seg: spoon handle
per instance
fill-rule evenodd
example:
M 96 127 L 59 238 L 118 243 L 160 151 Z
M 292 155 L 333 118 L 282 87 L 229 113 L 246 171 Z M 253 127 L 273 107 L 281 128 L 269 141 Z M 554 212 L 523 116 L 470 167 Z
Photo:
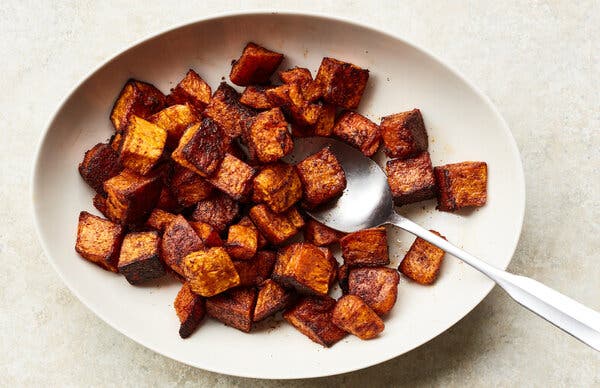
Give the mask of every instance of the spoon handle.
M 431 243 L 463 261 L 486 275 L 506 291 L 512 298 L 525 307 L 576 338 L 600 352 L 600 313 L 593 310 L 538 282 L 529 278 L 512 274 L 494 267 L 457 247 L 415 223 L 393 212 L 392 218 L 388 222 L 417 236 Z

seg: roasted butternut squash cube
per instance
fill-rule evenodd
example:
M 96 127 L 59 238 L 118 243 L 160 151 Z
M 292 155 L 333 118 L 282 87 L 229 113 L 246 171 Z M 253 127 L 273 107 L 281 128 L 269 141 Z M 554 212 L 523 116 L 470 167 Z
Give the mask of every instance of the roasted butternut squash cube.
M 132 79 L 129 79 L 126 83 L 120 93 L 113 107 L 110 115 L 110 119 L 116 131 L 120 132 L 124 131 L 131 117 L 135 115 L 144 119 L 164 108 L 166 104 L 166 98 L 162 92 L 152 85 L 148 83 Z
M 295 67 L 287 70 L 278 72 L 278 75 L 281 81 L 285 84 L 296 84 L 300 85 L 303 96 L 307 101 L 312 102 L 322 97 L 321 89 L 317 83 L 313 79 L 311 72 L 306 68 Z
M 252 325 L 254 308 L 256 301 L 256 290 L 253 288 L 236 288 L 207 299 L 206 304 L 207 313 L 211 317 L 220 321 L 228 326 L 232 327 L 247 333 L 251 331 Z
M 342 264 L 338 269 L 338 283 L 343 294 L 347 294 L 348 292 L 349 285 L 348 284 L 348 280 L 350 268 L 347 264 Z
M 93 215 L 83 210 L 79 215 L 79 219 L 75 249 L 81 257 L 97 265 L 106 270 L 117 272 L 117 266 L 120 248 L 124 231 L 122 226 L 110 221 Z
M 256 229 L 250 226 L 246 226 L 237 224 L 229 227 L 227 240 L 225 246 L 227 251 L 232 258 L 239 260 L 249 260 L 257 253 L 257 245 L 258 233 Z
M 253 201 L 259 203 L 265 203 L 273 212 L 278 213 L 286 211 L 302 198 L 302 184 L 298 174 L 294 166 L 282 163 L 278 163 L 264 167 L 255 177 L 253 183 Z
M 207 223 L 195 221 L 189 221 L 190 226 L 193 228 L 202 241 L 203 244 L 208 247 L 212 247 L 223 246 L 224 244 L 221 238 L 217 229 Z
M 108 216 L 112 221 L 124 224 L 135 224 L 144 222 L 148 215 L 153 210 L 161 192 L 161 184 L 160 177 L 156 175 L 141 176 L 127 170 L 123 170 L 117 175 L 104 182 L 104 189 L 107 194 L 107 207 L 106 211 Z
M 149 117 L 148 121 L 164 129 L 167 133 L 167 137 L 166 148 L 170 150 L 176 148 L 180 139 L 187 128 L 201 121 L 199 116 L 190 104 L 185 103 L 170 106 L 165 108 Z
M 170 187 L 163 186 L 159 195 L 159 198 L 156 204 L 156 208 L 169 212 L 179 212 L 180 208 L 179 204 L 169 188 Z
M 190 139 L 183 147 L 182 153 L 186 160 L 194 166 L 199 171 L 201 175 L 206 177 L 210 176 L 217 171 L 225 155 L 228 146 L 226 137 L 224 132 L 218 124 L 210 118 L 204 118 L 198 130 L 194 132 Z
M 336 107 L 333 105 L 325 103 L 320 105 L 321 106 L 318 117 L 315 123 L 312 128 L 312 132 L 314 133 L 314 136 L 330 137 L 332 135 L 336 116 Z
M 119 162 L 119 155 L 109 144 L 103 143 L 98 143 L 85 153 L 84 159 L 79 165 L 78 169 L 81 176 L 88 185 L 98 193 L 105 194 L 103 186 L 104 181 L 118 174 L 122 168 Z
M 251 42 L 246 45 L 240 58 L 233 63 L 230 75 L 230 78 L 233 83 L 240 86 L 246 86 L 252 84 L 263 84 L 268 83 L 270 78 L 285 57 L 281 54 L 270 50 Z
M 194 293 L 191 289 L 190 285 L 186 282 L 179 291 L 174 302 L 176 313 L 180 321 L 180 326 L 179 333 L 182 338 L 188 338 L 197 328 L 205 316 L 206 311 L 205 304 L 205 299 Z
M 292 125 L 292 135 L 296 137 L 307 137 L 316 136 L 329 137 L 332 135 L 336 114 L 336 107 L 330 104 L 318 102 L 319 110 L 316 122 L 312 126 Z
M 251 208 L 249 213 L 250 217 L 263 236 L 271 243 L 275 245 L 279 245 L 286 241 L 290 238 L 297 234 L 304 225 L 304 220 L 297 209 L 293 207 L 282 213 L 273 213 L 265 204 L 260 204 Z
M 453 211 L 467 207 L 479 207 L 484 206 L 487 200 L 487 164 L 484 162 L 474 162 L 470 161 L 446 165 L 433 168 L 438 190 L 438 204 L 437 209 L 445 211 Z
M 353 269 L 349 271 L 347 281 L 347 291 L 348 293 L 359 297 L 374 311 L 379 315 L 385 315 L 392 309 L 396 302 L 398 290 L 398 285 L 400 277 L 398 272 L 394 269 L 385 267 L 363 267 Z
M 299 331 L 308 337 L 313 341 L 325 347 L 330 347 L 345 337 L 347 333 L 332 322 L 332 314 L 336 304 L 335 300 L 327 296 L 321 297 L 308 296 L 302 298 L 282 315 L 283 317 Z
M 170 105 L 190 103 L 197 112 L 202 112 L 209 102 L 211 95 L 211 88 L 194 70 L 189 69 L 186 75 L 175 88 L 171 89 L 171 94 L 167 96 L 167 100 Z
M 282 287 L 276 282 L 268 278 L 261 286 L 258 291 L 256 303 L 253 316 L 253 321 L 256 322 L 260 321 L 274 314 L 279 311 L 284 309 L 288 306 L 292 299 L 292 293 Z
M 274 280 L 287 287 L 294 288 L 299 292 L 304 294 L 323 295 L 328 295 L 330 279 L 335 270 L 331 261 L 324 252 L 314 245 L 309 243 L 294 243 L 280 250 L 272 276 Z
M 182 266 L 185 277 L 189 280 L 192 291 L 204 297 L 209 297 L 220 293 L 228 289 L 239 285 L 240 279 L 237 273 L 230 257 L 223 247 L 212 247 L 193 252 L 184 257 L 182 261 Z
M 399 206 L 434 198 L 436 194 L 436 188 L 434 174 L 429 152 L 423 152 L 413 158 L 405 159 L 396 159 L 388 161 L 386 167 L 387 178 L 395 204 Z
M 268 242 L 266 239 L 260 232 L 256 226 L 252 221 L 249 216 L 243 216 L 238 223 L 238 224 L 244 226 L 249 227 L 255 230 L 257 234 L 257 246 L 259 250 L 268 244 Z
M 290 85 L 285 85 L 280 85 L 266 89 L 265 92 L 267 98 L 272 107 L 286 107 L 292 103 L 289 94 Z M 290 112 L 286 111 L 286 115 Z
M 296 165 L 297 171 L 303 186 L 303 200 L 305 205 L 310 208 L 316 207 L 341 195 L 346 186 L 346 179 L 345 174 L 338 160 L 332 152 L 327 147 L 318 152 L 308 157 Z
M 133 285 L 139 284 L 162 276 L 166 273 L 159 256 L 160 237 L 156 231 L 150 231 L 148 232 L 136 232 L 127 234 L 123 239 L 118 262 L 118 269 L 120 273 L 124 275 L 128 282 Z
M 241 160 L 230 154 L 226 154 L 219 168 L 214 175 L 207 179 L 211 184 L 234 199 L 239 201 L 243 201 L 247 199 L 252 185 L 252 180 L 256 172 L 255 169 Z
M 177 147 L 171 155 L 171 158 L 180 165 L 193 171 L 199 175 L 206 177 L 212 175 L 219 168 L 220 164 L 224 157 L 227 150 L 231 148 L 230 139 L 226 137 L 220 126 L 213 120 L 209 118 L 204 118 L 202 122 L 191 126 L 186 130 L 181 138 Z
M 277 258 L 277 256 L 275 252 L 268 250 L 262 250 L 257 252 L 257 254 L 254 258 L 256 262 L 258 275 L 257 278 L 257 284 L 261 284 L 265 280 L 271 277 Z
M 371 157 L 378 150 L 380 142 L 381 136 L 380 130 L 378 126 L 367 118 L 353 111 L 344 111 L 338 118 L 333 128 L 333 133 L 338 137 L 347 143 L 360 150 L 366 156 Z
M 416 238 L 409 250 L 406 254 L 399 267 L 399 271 L 414 281 L 420 284 L 427 285 L 434 283 L 438 276 L 443 260 L 445 253 L 443 250 L 420 238 Z M 433 230 L 430 231 L 445 239 L 445 237 Z
M 344 233 L 335 230 L 330 228 L 323 224 L 313 219 L 309 219 L 306 224 L 304 231 L 304 237 L 305 241 L 311 242 L 315 245 L 320 246 L 327 246 L 338 242 L 340 238 L 344 236 Z
M 98 193 L 93 197 L 93 206 L 104 216 L 108 218 L 107 213 L 107 208 L 106 197 Z
M 163 232 L 169 224 L 177 218 L 177 215 L 168 212 L 158 208 L 155 208 L 151 213 L 145 224 L 147 226 L 160 232 Z
M 267 95 L 266 91 L 273 86 L 247 86 L 241 95 L 240 102 L 245 105 L 258 110 L 265 110 L 273 108 L 273 106 L 270 101 Z
M 338 278 L 338 274 L 339 264 L 337 260 L 333 255 L 331 251 L 328 247 L 318 247 L 325 256 L 327 260 L 331 263 L 331 266 L 333 269 L 330 273 L 328 284 L 329 284 L 329 289 L 331 290 L 335 283 Z
M 389 264 L 386 228 L 382 227 L 376 227 L 362 230 L 348 234 L 340 239 L 340 243 L 342 250 L 342 254 L 345 263 L 351 267 L 364 266 L 380 266 Z
M 192 171 L 199 175 L 205 175 L 205 173 L 189 162 L 183 152 L 186 146 L 191 140 L 201 127 L 201 123 L 196 123 L 187 128 L 180 139 L 178 145 L 175 150 L 171 154 L 171 159 L 179 165 Z
M 192 214 L 191 219 L 195 221 L 205 222 L 214 227 L 221 232 L 225 230 L 237 217 L 239 213 L 239 204 L 230 197 L 221 193 L 215 193 L 213 196 L 205 200 L 198 202 L 194 211 Z
M 181 263 L 182 259 L 191 253 L 204 248 L 204 244 L 193 228 L 183 216 L 179 215 L 167 225 L 164 231 L 161 242 L 161 258 L 166 265 L 177 274 L 183 276 L 184 272 Z
M 120 152 L 120 162 L 124 167 L 141 175 L 147 175 L 157 163 L 163 154 L 166 142 L 167 134 L 164 129 L 141 118 L 135 115 L 130 118 L 128 125 L 125 130 Z
M 384 324 L 382 320 L 360 297 L 353 295 L 345 295 L 338 300 L 332 314 L 332 322 L 342 329 L 358 337 L 363 340 L 371 339 L 375 337 L 384 330 Z
M 226 83 L 221 83 L 213 95 L 209 103 L 203 113 L 204 117 L 210 117 L 219 124 L 227 136 L 232 139 L 241 136 L 247 129 L 256 114 L 254 110 L 245 105 L 240 102 L 240 94 L 234 89 Z
M 276 259 L 276 254 L 271 251 L 259 251 L 254 257 L 248 260 L 234 261 L 234 265 L 240 277 L 240 286 L 258 286 L 271 276 Z
M 248 286 L 248 287 L 257 285 L 257 267 L 253 257 L 252 259 L 248 260 L 234 260 L 233 262 L 237 273 L 240 278 L 240 286 L 244 287 Z
M 310 102 L 304 95 L 301 85 L 294 83 L 283 85 L 266 90 L 266 94 L 271 104 L 275 107 L 281 107 L 290 118 L 293 124 L 301 126 L 310 126 L 316 123 L 320 115 L 321 105 Z
M 287 84 L 295 83 L 304 84 L 312 81 L 313 79 L 312 75 L 309 69 L 305 68 L 298 67 L 294 67 L 283 71 L 279 71 L 278 74 L 279 79 L 284 83 Z
M 355 65 L 332 58 L 326 57 L 322 60 L 316 77 L 316 81 L 320 88 L 323 95 L 323 99 L 327 102 L 345 109 L 356 109 L 360 102 L 368 80 L 369 75 L 369 71 L 361 68 Z
M 267 99 L 273 108 L 278 107 L 282 107 L 287 108 L 287 106 L 291 104 L 291 100 L 289 95 L 290 89 L 290 85 L 279 85 L 265 89 L 265 94 L 267 97 Z M 286 108 L 285 114 L 289 114 L 289 112 Z
M 421 113 L 419 109 L 412 110 L 383 117 L 380 126 L 383 143 L 383 149 L 387 156 L 391 158 L 398 158 L 402 159 L 414 156 L 428 150 L 428 136 Z
M 213 186 L 206 180 L 192 171 L 185 168 L 180 167 L 176 169 L 172 179 L 170 188 L 179 205 L 186 207 L 191 206 L 209 197 L 213 191 Z
M 244 137 L 252 160 L 257 160 L 262 163 L 267 163 L 274 162 L 289 154 L 293 149 L 293 142 L 290 134 L 288 131 L 288 124 L 283 114 L 278 107 L 273 109 L 259 113 L 246 133 Z
M 332 134 L 335 121 L 336 113 L 337 112 L 335 106 L 325 103 L 318 102 L 319 108 L 318 116 L 315 124 L 309 126 L 305 126 L 294 124 L 291 128 L 293 137 L 310 137 L 315 136 L 330 137 Z

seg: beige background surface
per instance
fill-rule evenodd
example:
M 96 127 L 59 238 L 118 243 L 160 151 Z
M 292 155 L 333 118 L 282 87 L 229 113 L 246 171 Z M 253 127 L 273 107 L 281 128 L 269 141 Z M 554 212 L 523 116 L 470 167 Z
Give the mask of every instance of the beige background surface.
M 428 48 L 475 82 L 497 105 L 511 127 L 522 154 L 527 183 L 527 207 L 522 238 L 509 270 L 533 277 L 600 311 L 600 108 L 600 1 L 499 2 L 495 1 L 386 2 L 364 1 L 323 2 L 319 1 L 208 1 L 183 1 L 148 4 L 144 1 L 74 1 L 48 2 L 4 0 L 0 4 L 0 154 L 2 158 L 0 180 L 0 284 L 0 385 L 95 386 L 111 385 L 138 386 L 276 386 L 284 383 L 234 378 L 191 368 L 149 351 L 107 326 L 72 296 L 49 265 L 37 241 L 31 217 L 29 183 L 34 148 L 49 116 L 76 82 L 107 57 L 152 32 L 213 13 L 240 9 L 281 7 L 341 15 L 372 24 Z M 443 385 L 498 386 L 600 386 L 600 355 L 516 305 L 497 287 L 472 313 L 442 335 L 410 353 L 374 367 L 341 376 L 285 383 L 294 386 L 383 386 L 406 384 L 417 386 Z

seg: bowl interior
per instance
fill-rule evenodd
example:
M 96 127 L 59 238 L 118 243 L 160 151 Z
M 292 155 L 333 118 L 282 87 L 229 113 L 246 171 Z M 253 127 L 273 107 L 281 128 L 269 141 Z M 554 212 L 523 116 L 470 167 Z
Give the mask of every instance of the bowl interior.
M 106 63 L 80 84 L 59 109 L 48 128 L 39 150 L 34 174 L 33 203 L 40 237 L 50 261 L 71 290 L 102 319 L 132 339 L 164 355 L 194 366 L 226 374 L 265 378 L 296 378 L 322 376 L 355 370 L 381 362 L 406 352 L 440 334 L 471 310 L 492 289 L 493 283 L 452 256 L 445 259 L 438 283 L 430 287 L 416 285 L 403 278 L 400 283 L 397 305 L 385 320 L 387 330 L 375 340 L 362 341 L 350 336 L 330 349 L 322 348 L 279 319 L 268 320 L 249 335 L 208 319 L 190 339 L 183 340 L 178 337 L 179 323 L 172 305 L 180 284 L 166 279 L 141 287 L 132 287 L 122 277 L 103 271 L 78 257 L 74 250 L 78 213 L 83 209 L 97 214 L 92 205 L 92 192 L 78 176 L 77 166 L 86 150 L 111 136 L 110 109 L 124 82 L 131 77 L 150 82 L 166 93 L 182 78 L 188 68 L 194 68 L 214 89 L 224 79 L 228 79 L 231 60 L 237 58 L 246 42 L 253 41 L 287 55 L 282 67 L 303 66 L 315 73 L 323 56 L 332 56 L 370 69 L 370 79 L 359 111 L 377 123 L 382 116 L 418 107 L 422 110 L 430 138 L 430 150 L 434 165 L 465 160 L 485 160 L 489 166 L 489 203 L 483 208 L 459 214 L 449 214 L 434 210 L 435 202 L 431 201 L 404 208 L 399 211 L 426 227 L 440 231 L 452 242 L 498 267 L 506 268 L 519 238 L 524 208 L 524 182 L 518 151 L 507 127 L 490 102 L 461 77 L 429 54 L 395 37 L 350 22 L 317 16 L 266 13 L 233 15 L 200 21 L 158 35 L 132 47 Z M 410 234 L 389 229 L 391 266 L 396 267 L 414 239 Z

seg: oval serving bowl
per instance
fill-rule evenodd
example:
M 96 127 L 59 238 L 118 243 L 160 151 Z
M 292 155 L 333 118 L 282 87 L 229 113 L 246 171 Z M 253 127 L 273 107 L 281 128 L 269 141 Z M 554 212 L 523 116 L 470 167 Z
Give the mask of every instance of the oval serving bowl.
M 125 335 L 160 354 L 196 367 L 225 374 L 258 378 L 306 378 L 337 374 L 364 368 L 398 356 L 430 340 L 450 327 L 475 307 L 493 287 L 492 282 L 453 257 L 446 257 L 438 280 L 432 287 L 419 286 L 402 277 L 397 304 L 385 319 L 386 329 L 377 339 L 365 341 L 349 336 L 328 350 L 314 343 L 286 323 L 273 320 L 247 335 L 213 320 L 206 320 L 192 337 L 183 341 L 178 335 L 179 323 L 172 305 L 180 284 L 166 279 L 141 287 L 132 287 L 121 277 L 102 270 L 78 257 L 74 250 L 78 213 L 83 209 L 97 214 L 92 205 L 92 192 L 78 175 L 77 166 L 86 150 L 110 137 L 113 131 L 109 119 L 111 107 L 124 82 L 131 77 L 153 83 L 165 93 L 178 82 L 189 68 L 193 68 L 215 89 L 224 76 L 228 80 L 231 60 L 237 58 L 247 41 L 253 41 L 286 55 L 282 68 L 304 66 L 315 73 L 323 56 L 335 57 L 370 69 L 370 79 L 358 111 L 378 123 L 382 116 L 418 107 L 422 110 L 429 137 L 433 165 L 469 160 L 485 160 L 489 166 L 488 205 L 467 213 L 452 214 L 436 211 L 434 200 L 403 208 L 399 211 L 426 227 L 438 230 L 454 243 L 500 268 L 506 268 L 517 245 L 523 220 L 525 197 L 523 173 L 517 146 L 506 124 L 487 98 L 460 75 L 431 54 L 399 38 L 373 28 L 342 19 L 310 14 L 265 12 L 230 14 L 212 17 L 161 32 L 134 45 L 104 63 L 78 84 L 61 105 L 46 128 L 38 149 L 33 177 L 33 205 L 39 237 L 50 262 L 73 293 L 100 318 Z M 396 267 L 414 239 L 410 234 L 389 229 L 391 267 Z

